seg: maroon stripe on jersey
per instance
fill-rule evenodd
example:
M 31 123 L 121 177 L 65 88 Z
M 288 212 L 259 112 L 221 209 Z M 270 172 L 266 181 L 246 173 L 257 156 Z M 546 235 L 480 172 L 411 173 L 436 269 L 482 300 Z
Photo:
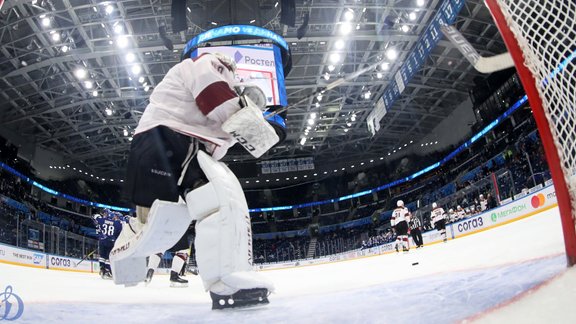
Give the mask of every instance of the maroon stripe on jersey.
M 223 103 L 238 96 L 234 91 L 232 91 L 227 83 L 223 81 L 219 81 L 211 84 L 204 88 L 195 99 L 197 104 L 201 111 L 204 115 L 208 115 L 210 112 Z

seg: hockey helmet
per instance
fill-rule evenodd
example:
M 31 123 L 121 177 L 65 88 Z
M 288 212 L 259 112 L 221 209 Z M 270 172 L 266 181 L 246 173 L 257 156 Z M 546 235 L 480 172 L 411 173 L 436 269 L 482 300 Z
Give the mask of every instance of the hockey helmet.
M 397 202 L 397 206 L 399 207 L 403 207 L 404 206 L 404 202 L 402 200 L 398 200 Z

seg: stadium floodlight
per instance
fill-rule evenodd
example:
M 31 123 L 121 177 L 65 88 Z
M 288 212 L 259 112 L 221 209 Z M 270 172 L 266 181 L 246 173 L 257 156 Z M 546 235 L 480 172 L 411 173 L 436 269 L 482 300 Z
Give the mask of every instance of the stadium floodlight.
M 119 48 L 126 48 L 128 45 L 128 38 L 125 36 L 121 36 L 117 38 L 116 43 L 117 44 Z
M 351 9 L 347 9 L 344 14 L 344 20 L 346 21 L 350 21 L 354 19 L 354 11 Z
M 349 35 L 352 30 L 352 25 L 349 23 L 342 23 L 340 27 L 340 33 L 343 35 Z
M 391 48 L 386 51 L 386 57 L 391 60 L 395 60 L 398 56 L 398 52 L 395 49 Z
M 136 75 L 140 74 L 142 70 L 141 66 L 139 65 L 133 65 L 131 69 L 132 73 Z
M 345 46 L 345 41 L 341 39 L 340 39 L 336 41 L 334 45 L 336 50 L 342 50 Z
M 126 55 L 126 60 L 130 63 L 135 61 L 136 57 L 134 53 L 130 52 L 127 54 Z
M 333 54 L 330 54 L 329 58 L 330 62 L 335 63 L 339 62 L 341 58 L 340 54 L 336 53 L 331 53 Z

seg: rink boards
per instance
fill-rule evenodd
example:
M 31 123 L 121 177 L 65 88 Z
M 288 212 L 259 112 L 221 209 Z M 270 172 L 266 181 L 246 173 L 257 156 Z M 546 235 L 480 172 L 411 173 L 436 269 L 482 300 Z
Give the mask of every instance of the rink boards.
M 521 198 L 503 205 L 497 208 L 448 225 L 446 227 L 449 238 L 454 239 L 476 233 L 528 217 L 557 206 L 557 201 L 553 184 L 544 188 L 527 194 Z M 38 251 L 14 247 L 9 245 L 0 244 L 0 262 L 31 267 L 58 270 L 82 272 L 93 272 L 98 273 L 99 269 L 98 262 L 79 259 L 45 253 Z M 255 265 L 256 269 L 262 270 L 288 268 L 348 260 L 391 253 L 395 253 L 394 243 L 388 243 L 383 245 L 363 250 L 356 250 L 315 259 L 300 260 L 287 262 L 274 263 Z M 442 241 L 438 231 L 434 230 L 423 233 L 423 238 L 425 245 L 438 243 Z M 411 239 L 411 246 L 415 245 Z
M 85 260 L 80 263 L 81 259 L 73 258 L 62 256 L 44 253 L 40 251 L 25 249 L 3 244 L 0 244 L 0 262 L 5 263 L 30 267 L 39 268 L 58 270 L 84 272 L 99 272 L 99 266 L 97 262 Z
M 457 222 L 446 225 L 447 235 L 449 239 L 453 239 L 473 234 L 510 223 L 524 218 L 532 216 L 557 206 L 557 199 L 553 184 L 542 189 L 539 187 L 529 190 L 523 194 L 522 198 L 506 203 L 499 207 L 483 213 L 478 214 Z M 353 259 L 392 253 L 396 253 L 393 242 L 379 246 L 363 250 L 356 250 L 320 258 L 256 265 L 257 269 L 263 270 L 274 269 L 288 268 L 342 261 Z M 438 230 L 432 230 L 422 234 L 425 245 L 435 244 L 443 241 Z M 410 247 L 416 246 L 414 242 L 410 237 Z

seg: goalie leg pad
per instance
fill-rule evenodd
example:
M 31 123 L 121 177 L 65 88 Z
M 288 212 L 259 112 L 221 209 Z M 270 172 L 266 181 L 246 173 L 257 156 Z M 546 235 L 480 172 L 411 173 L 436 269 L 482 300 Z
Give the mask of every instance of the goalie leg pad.
M 252 233 L 248 207 L 240 184 L 234 174 L 222 163 L 200 151 L 197 156 L 200 166 L 210 182 L 186 195 L 186 199 L 191 215 L 196 221 L 196 233 L 195 244 L 197 264 L 205 289 L 220 295 L 232 295 L 241 289 L 264 288 L 273 291 L 273 285 L 252 269 Z
M 162 252 L 173 246 L 185 233 L 192 219 L 190 217 L 184 204 L 156 200 L 153 204 L 150 210 L 147 221 L 138 231 L 133 232 L 131 227 L 126 226 L 121 233 L 117 240 L 110 254 L 110 260 L 115 284 L 123 284 L 127 286 L 133 286 L 145 280 L 147 271 L 146 262 L 146 257 L 154 253 Z

